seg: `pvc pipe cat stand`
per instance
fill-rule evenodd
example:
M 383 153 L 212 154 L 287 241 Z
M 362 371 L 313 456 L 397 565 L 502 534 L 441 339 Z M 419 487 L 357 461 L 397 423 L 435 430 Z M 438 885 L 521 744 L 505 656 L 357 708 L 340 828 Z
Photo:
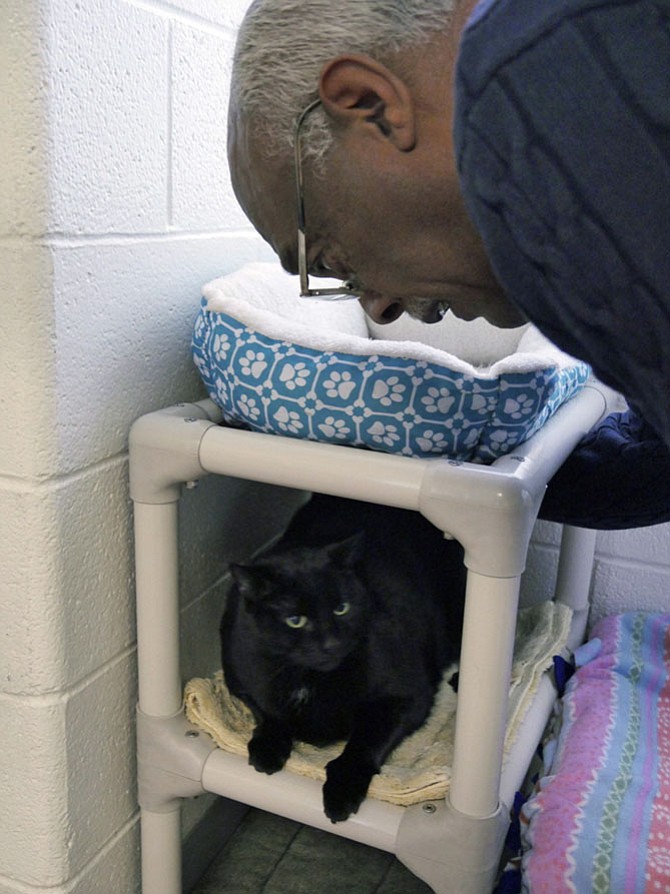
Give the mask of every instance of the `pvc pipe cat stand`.
M 556 694 L 546 678 L 509 757 L 503 765 L 502 754 L 520 577 L 524 567 L 529 539 L 546 484 L 580 438 L 607 410 L 605 392 L 591 385 L 566 404 L 530 441 L 488 467 L 439 458 L 414 459 L 219 427 L 219 410 L 209 401 L 175 407 L 141 417 L 132 428 L 130 443 L 130 484 L 135 513 L 139 684 L 138 723 L 139 798 L 141 807 L 142 894 L 181 894 L 180 799 L 209 791 L 392 852 L 439 894 L 490 894 L 509 820 L 508 806 L 525 773 Z M 282 771 L 270 777 L 252 770 L 243 758 L 224 753 L 185 721 L 182 710 L 182 683 L 179 673 L 179 634 L 177 505 L 183 485 L 209 473 L 220 474 L 414 509 L 464 545 L 468 576 L 452 780 L 447 801 L 404 808 L 367 799 L 353 818 L 333 826 L 323 813 L 320 783 Z M 566 528 L 556 597 L 575 608 L 572 638 L 576 645 L 584 634 L 594 539 L 592 533 Z

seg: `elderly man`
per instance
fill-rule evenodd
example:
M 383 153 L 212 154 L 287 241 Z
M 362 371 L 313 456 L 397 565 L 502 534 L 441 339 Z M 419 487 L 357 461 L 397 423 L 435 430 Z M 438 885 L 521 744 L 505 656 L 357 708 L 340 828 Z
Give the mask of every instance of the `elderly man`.
M 392 321 L 404 311 L 431 323 L 449 309 L 464 320 L 482 316 L 498 326 L 514 326 L 528 318 L 564 349 L 589 362 L 602 379 L 623 393 L 639 412 L 610 417 L 568 461 L 550 487 L 543 511 L 546 517 L 613 528 L 670 519 L 670 53 L 670 0 L 481 0 L 321 0 L 255 0 L 242 24 L 235 54 L 229 121 L 229 157 L 235 194 L 253 223 L 291 272 L 300 273 L 303 295 L 318 291 L 309 277 L 335 276 L 377 322 Z

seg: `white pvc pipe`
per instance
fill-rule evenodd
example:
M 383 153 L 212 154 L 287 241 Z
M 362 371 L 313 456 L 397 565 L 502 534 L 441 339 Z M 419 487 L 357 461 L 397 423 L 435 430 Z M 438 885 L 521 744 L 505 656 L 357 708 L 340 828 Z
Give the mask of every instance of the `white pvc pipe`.
M 258 808 L 368 845 L 391 853 L 395 852 L 397 833 L 406 808 L 369 798 L 365 800 L 357 813 L 344 822 L 332 823 L 323 811 L 322 782 L 283 770 L 270 776 L 259 772 L 249 765 L 246 759 L 217 749 L 211 752 L 204 766 L 202 781 L 204 789 Z
M 564 525 L 562 537 L 554 600 L 570 607 L 573 611 L 571 626 L 566 645 L 571 651 L 583 642 L 588 618 L 591 574 L 596 540 L 596 531 Z M 510 805 L 515 793 L 522 784 L 557 697 L 556 687 L 548 672 L 543 677 L 530 707 L 520 726 L 516 739 L 504 764 L 500 792 L 501 800 Z
M 182 708 L 182 691 L 179 664 L 179 620 L 177 503 L 147 504 L 134 502 L 136 569 L 138 664 L 139 708 L 144 714 L 153 717 L 172 717 Z M 176 801 L 173 807 L 158 812 L 143 808 L 140 815 L 142 883 L 142 894 L 182 894 L 181 843 L 181 801 Z
M 180 807 L 165 812 L 155 812 L 144 809 L 141 812 L 141 848 L 142 894 L 182 894 L 181 849 L 181 830 Z
M 182 708 L 182 692 L 179 663 L 179 609 L 177 531 L 177 503 L 153 504 L 134 503 L 134 514 L 136 567 L 139 705 L 144 714 L 155 717 L 172 717 Z
M 453 771 L 449 796 L 450 803 L 457 811 L 471 817 L 487 817 L 496 812 L 498 806 L 503 742 L 505 733 L 519 591 L 519 578 L 492 578 L 469 571 L 468 578 L 459 676 Z
M 597 531 L 593 530 L 569 526 L 563 528 L 556 586 L 556 600 L 576 610 L 586 609 L 589 604 L 590 587 Z
M 199 460 L 203 468 L 210 472 L 278 485 L 292 487 L 410 509 L 418 509 L 421 482 L 429 460 L 425 460 L 363 450 L 345 449 L 339 446 L 289 438 L 273 438 L 265 434 L 214 427 L 206 431 L 200 443 Z

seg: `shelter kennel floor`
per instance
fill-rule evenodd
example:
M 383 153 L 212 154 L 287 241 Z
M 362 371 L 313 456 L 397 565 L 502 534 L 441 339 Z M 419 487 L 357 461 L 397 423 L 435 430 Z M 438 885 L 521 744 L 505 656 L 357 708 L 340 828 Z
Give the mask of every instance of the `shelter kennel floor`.
M 431 889 L 406 869 L 393 855 L 257 809 L 249 809 L 238 827 L 197 885 L 191 890 L 191 894 L 431 894 Z

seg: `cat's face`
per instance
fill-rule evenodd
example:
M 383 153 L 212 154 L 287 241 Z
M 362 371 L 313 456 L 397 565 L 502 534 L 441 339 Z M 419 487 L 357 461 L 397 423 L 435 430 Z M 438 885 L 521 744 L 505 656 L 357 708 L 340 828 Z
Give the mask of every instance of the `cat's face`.
M 246 610 L 253 619 L 258 638 L 264 649 L 277 660 L 321 672 L 333 671 L 358 644 L 365 629 L 368 602 L 366 590 L 356 571 L 360 555 L 360 542 L 351 538 L 343 543 L 321 548 L 295 548 L 275 554 L 251 566 L 233 566 L 231 570 L 245 602 Z

